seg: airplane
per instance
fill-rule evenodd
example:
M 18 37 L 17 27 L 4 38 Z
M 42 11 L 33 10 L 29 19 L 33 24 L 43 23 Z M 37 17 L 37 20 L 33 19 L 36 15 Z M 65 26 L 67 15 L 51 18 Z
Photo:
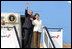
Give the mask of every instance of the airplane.
M 22 26 L 24 22 L 24 15 L 21 15 L 17 13 L 1 13 L 1 48 L 22 48 L 23 44 L 22 46 L 22 39 L 23 33 L 22 35 L 23 31 L 22 28 L 23 30 Z M 63 48 L 63 44 L 62 35 L 63 29 L 61 28 L 48 28 L 44 29 L 43 30 L 43 48 Z M 47 29 L 59 29 L 59 31 L 55 32 L 48 32 L 48 30 Z M 50 37 L 50 35 L 51 35 L 51 36 Z M 60 43 L 59 44 L 59 42 L 60 42 Z

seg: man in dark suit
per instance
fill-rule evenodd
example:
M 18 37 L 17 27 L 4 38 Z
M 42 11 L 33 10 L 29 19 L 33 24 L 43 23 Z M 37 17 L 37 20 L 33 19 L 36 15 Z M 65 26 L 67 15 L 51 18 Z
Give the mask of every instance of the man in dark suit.
M 33 28 L 32 21 L 30 20 L 32 17 L 33 12 L 34 11 L 30 10 L 28 15 L 28 10 L 29 4 L 27 2 L 25 12 L 25 21 L 23 25 L 24 31 L 23 35 L 24 33 L 23 38 L 24 43 L 22 44 L 24 44 L 23 48 L 31 48 L 31 42 L 33 34 Z

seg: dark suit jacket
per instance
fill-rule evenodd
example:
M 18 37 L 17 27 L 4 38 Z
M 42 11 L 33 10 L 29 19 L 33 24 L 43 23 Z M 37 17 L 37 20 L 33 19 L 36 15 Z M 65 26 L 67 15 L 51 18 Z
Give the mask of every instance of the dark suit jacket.
M 25 10 L 25 21 L 23 25 L 23 29 L 24 28 L 30 29 L 33 28 L 32 21 L 31 22 L 30 17 L 31 17 L 33 16 L 29 15 L 27 10 Z

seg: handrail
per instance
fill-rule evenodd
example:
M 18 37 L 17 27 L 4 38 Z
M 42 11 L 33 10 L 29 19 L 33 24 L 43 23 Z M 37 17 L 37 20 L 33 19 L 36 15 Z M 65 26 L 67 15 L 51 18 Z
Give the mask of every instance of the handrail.
M 46 28 L 49 29 L 64 29 L 62 28 Z
M 17 30 L 15 26 L 14 27 L 14 28 L 16 35 L 19 45 L 20 49 L 21 48 L 20 41 L 19 39 Z
M 46 26 L 45 29 L 47 32 L 51 42 L 54 48 L 56 48 L 52 39 Z

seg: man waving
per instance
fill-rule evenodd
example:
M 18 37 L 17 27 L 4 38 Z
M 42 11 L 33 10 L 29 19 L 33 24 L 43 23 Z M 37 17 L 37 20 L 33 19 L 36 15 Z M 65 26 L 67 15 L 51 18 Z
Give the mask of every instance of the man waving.
M 24 30 L 24 34 L 23 38 L 24 42 L 23 44 L 24 44 L 23 48 L 30 48 L 31 46 L 31 41 L 33 32 L 33 28 L 32 21 L 30 20 L 32 17 L 33 11 L 31 9 L 28 14 L 28 10 L 29 4 L 27 2 L 25 12 L 25 21 L 23 25 Z

